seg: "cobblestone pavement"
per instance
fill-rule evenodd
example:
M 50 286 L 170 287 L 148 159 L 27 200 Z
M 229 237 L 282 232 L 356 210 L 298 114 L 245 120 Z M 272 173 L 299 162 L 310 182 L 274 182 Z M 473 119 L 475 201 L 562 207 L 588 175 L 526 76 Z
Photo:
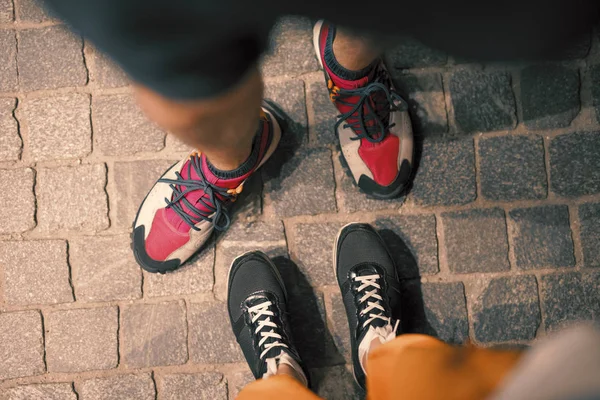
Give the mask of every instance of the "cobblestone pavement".
M 347 222 L 364 221 L 376 224 L 390 243 L 404 273 L 403 329 L 407 332 L 425 331 L 457 344 L 469 339 L 480 345 L 527 344 L 579 319 L 599 318 L 600 303 L 600 39 L 595 33 L 571 49 L 562 60 L 541 64 L 479 65 L 406 41 L 388 54 L 390 68 L 410 103 L 419 137 L 423 139 L 420 166 L 412 192 L 405 198 L 392 201 L 374 201 L 359 193 L 341 166 L 332 127 L 336 113 L 329 102 L 311 44 L 310 23 L 302 19 L 285 19 L 276 30 L 276 46 L 263 63 L 268 96 L 279 103 L 290 116 L 289 128 L 277 160 L 270 162 L 240 205 L 234 227 L 184 269 L 164 276 L 141 273 L 129 249 L 130 225 L 138 205 L 148 188 L 169 164 L 185 156 L 187 149 L 145 120 L 134 104 L 126 77 L 90 45 L 39 10 L 31 0 L 0 0 L 0 357 L 0 399 L 167 399 L 184 398 L 231 399 L 251 377 L 228 325 L 224 301 L 226 272 L 233 256 L 258 247 L 273 256 L 290 284 L 292 317 L 300 349 L 312 371 L 318 392 L 333 399 L 359 398 L 347 366 L 349 342 L 343 306 L 332 272 L 330 252 L 336 231 Z

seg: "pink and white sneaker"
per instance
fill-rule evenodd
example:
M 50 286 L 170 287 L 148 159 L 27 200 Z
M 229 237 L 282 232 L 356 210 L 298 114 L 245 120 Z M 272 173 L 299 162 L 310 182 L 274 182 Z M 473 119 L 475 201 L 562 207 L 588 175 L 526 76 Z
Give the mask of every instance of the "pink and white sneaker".
M 223 231 L 229 227 L 231 220 L 227 209 L 241 192 L 247 179 L 272 156 L 281 138 L 281 130 L 273 112 L 263 104 L 258 132 L 254 140 L 252 152 L 248 160 L 235 171 L 220 171 L 210 164 L 203 154 L 195 152 L 166 171 L 149 192 L 140 207 L 133 225 L 132 246 L 135 257 L 140 266 L 147 271 L 163 273 L 177 269 L 200 249 L 208 240 L 214 230 Z
M 349 71 L 339 65 L 333 54 L 333 40 L 335 36 L 335 27 L 323 21 L 318 21 L 313 30 L 313 41 L 318 60 L 323 68 L 331 100 L 340 112 L 335 127 L 340 143 L 343 156 L 359 188 L 367 194 L 380 199 L 388 199 L 400 195 L 410 182 L 413 166 L 413 133 L 407 104 L 396 91 L 381 58 L 363 71 Z

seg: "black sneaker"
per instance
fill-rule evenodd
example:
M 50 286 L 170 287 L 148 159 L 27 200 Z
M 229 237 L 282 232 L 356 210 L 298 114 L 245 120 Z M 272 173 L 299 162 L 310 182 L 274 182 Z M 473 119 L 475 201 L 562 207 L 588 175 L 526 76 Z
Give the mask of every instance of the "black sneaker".
M 304 384 L 308 387 L 307 376 L 298 353 L 292 341 L 292 336 L 286 310 L 286 303 L 287 295 L 283 281 L 276 267 L 265 254 L 258 251 L 243 254 L 234 260 L 231 266 L 228 279 L 228 308 L 230 320 L 234 334 L 256 379 L 264 378 L 274 375 L 280 363 L 287 364 L 305 378 Z
M 336 240 L 334 250 L 334 266 L 337 280 L 341 290 L 349 324 L 355 381 L 364 389 L 366 376 L 362 362 L 363 356 L 368 350 L 373 339 L 378 338 L 383 343 L 393 340 L 397 335 L 399 320 L 392 318 L 392 305 L 399 305 L 399 282 L 395 265 L 381 237 L 370 225 L 354 223 L 342 228 Z

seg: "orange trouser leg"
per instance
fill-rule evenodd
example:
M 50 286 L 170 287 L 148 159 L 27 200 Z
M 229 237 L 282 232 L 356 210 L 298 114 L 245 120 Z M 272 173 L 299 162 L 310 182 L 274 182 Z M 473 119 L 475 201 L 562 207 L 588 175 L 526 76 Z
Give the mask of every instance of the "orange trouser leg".
M 293 378 L 287 375 L 277 375 L 265 379 L 261 379 L 251 383 L 244 388 L 237 397 L 237 400 L 323 400 Z
M 411 334 L 398 336 L 394 341 L 379 347 L 369 355 L 367 367 L 367 400 L 415 399 L 424 400 L 468 400 L 483 399 L 487 397 L 519 359 L 520 353 L 516 351 L 502 351 L 477 348 L 473 346 L 457 347 L 448 345 L 430 336 Z

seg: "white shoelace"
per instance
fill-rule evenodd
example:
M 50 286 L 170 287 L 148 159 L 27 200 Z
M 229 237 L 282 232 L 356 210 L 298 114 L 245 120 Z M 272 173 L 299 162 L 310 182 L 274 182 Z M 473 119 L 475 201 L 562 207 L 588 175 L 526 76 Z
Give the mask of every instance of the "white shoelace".
M 363 324 L 363 328 L 370 324 L 370 323 L 376 319 L 380 319 L 389 324 L 391 323 L 390 318 L 377 314 L 370 313 L 372 310 L 376 309 L 385 312 L 385 310 L 380 303 L 384 299 L 376 292 L 382 288 L 376 281 L 381 277 L 378 275 L 368 275 L 364 276 L 358 276 L 354 278 L 356 281 L 361 283 L 357 290 L 359 293 L 372 286 L 374 289 L 365 293 L 359 300 L 360 305 L 366 301 L 367 301 L 367 306 L 362 312 L 363 315 L 369 313 L 369 319 L 366 320 Z M 369 301 L 367 300 L 374 299 L 378 301 L 378 302 Z
M 256 322 L 261 316 L 267 316 L 264 320 L 260 321 L 255 331 L 256 334 L 260 334 L 262 338 L 257 345 L 262 346 L 268 338 L 272 338 L 277 340 L 266 344 L 264 350 L 260 355 L 261 360 L 272 348 L 279 347 L 289 348 L 286 344 L 279 341 L 283 338 L 272 329 L 269 331 L 261 331 L 265 328 L 271 327 L 272 328 L 278 328 L 278 325 L 271 321 L 271 317 L 275 314 L 268 309 L 272 305 L 272 301 L 266 301 L 249 308 L 248 311 L 252 317 L 252 323 Z
M 377 279 L 382 278 L 376 274 L 374 275 L 358 276 L 353 279 L 361 283 L 357 290 L 359 293 L 366 289 L 366 292 L 359 300 L 360 305 L 367 300 L 367 307 L 363 310 L 362 314 L 368 314 L 369 318 L 363 323 L 363 328 L 368 325 L 376 319 L 380 319 L 386 322 L 386 325 L 382 327 L 375 327 L 371 326 L 363 338 L 358 349 L 360 365 L 365 373 L 366 373 L 363 363 L 364 356 L 370 349 L 371 343 L 374 339 L 378 339 L 383 344 L 395 339 L 398 326 L 400 321 L 398 319 L 392 326 L 392 319 L 381 315 L 369 312 L 376 309 L 385 312 L 384 308 L 380 303 L 384 299 L 376 292 L 382 288 L 377 282 Z M 373 290 L 367 290 L 369 287 L 373 287 Z M 377 300 L 377 302 L 369 301 L 371 299 Z

